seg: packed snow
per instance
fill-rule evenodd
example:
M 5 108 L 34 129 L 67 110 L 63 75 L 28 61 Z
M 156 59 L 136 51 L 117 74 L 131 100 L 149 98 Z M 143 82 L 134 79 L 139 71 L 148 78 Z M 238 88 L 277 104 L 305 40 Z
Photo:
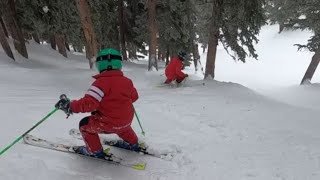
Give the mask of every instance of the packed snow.
M 132 125 L 142 141 L 146 142 L 151 148 L 160 152 L 172 153 L 172 157 L 156 158 L 113 148 L 110 151 L 130 161 L 142 161 L 147 163 L 146 169 L 141 171 L 84 158 L 79 156 L 26 145 L 22 142 L 18 143 L 1 156 L 0 163 L 1 180 L 54 180 L 58 179 L 75 180 L 118 180 L 122 179 L 157 180 L 185 180 L 189 179 L 220 180 L 320 180 L 320 161 L 319 106 L 320 98 L 319 71 L 314 75 L 313 84 L 302 87 L 298 85 L 312 57 L 312 52 L 298 52 L 294 44 L 306 42 L 311 33 L 298 31 L 286 31 L 281 34 L 277 33 L 278 26 L 263 26 L 257 50 L 259 57 L 258 61 L 249 58 L 247 63 L 233 62 L 220 45 L 217 56 L 216 80 L 202 81 L 202 73 L 195 73 L 192 66 L 185 70 L 190 76 L 185 85 L 179 88 L 160 87 L 159 84 L 164 81 L 164 64 L 160 63 L 160 72 L 147 72 L 147 60 L 142 60 L 124 63 L 124 73 L 132 79 L 139 92 L 140 99 L 134 104 L 146 134 L 142 136 L 137 119 Z M 96 70 L 89 70 L 87 61 L 84 55 L 69 52 L 69 59 L 64 58 L 48 46 L 31 42 L 27 45 L 30 60 L 23 59 L 16 53 L 17 62 L 13 62 L 0 50 L 0 112 L 1 116 L 0 139 L 0 149 L 4 148 L 36 123 L 52 110 L 61 93 L 65 93 L 72 99 L 81 98 L 92 82 L 91 76 L 96 74 Z M 30 133 L 36 136 L 60 143 L 82 144 L 82 142 L 73 138 L 68 134 L 70 129 L 78 127 L 79 120 L 88 114 L 75 114 L 67 119 L 60 110 Z M 205 54 L 201 54 L 201 62 L 205 64 Z

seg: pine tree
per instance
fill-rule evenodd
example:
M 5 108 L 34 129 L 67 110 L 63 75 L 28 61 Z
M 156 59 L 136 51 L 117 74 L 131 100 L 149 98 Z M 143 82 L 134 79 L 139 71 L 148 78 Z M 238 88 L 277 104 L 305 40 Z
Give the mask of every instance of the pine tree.
M 38 43 L 40 43 L 39 31 L 37 25 L 38 20 L 36 16 L 36 12 L 35 9 L 37 9 L 36 1 L 35 0 L 27 1 L 29 2 L 22 0 L 16 0 L 17 18 L 22 30 L 25 35 L 25 38 L 31 37 L 32 36 L 34 40 Z
M 6 36 L 4 24 L 0 24 L 0 42 L 4 50 L 8 57 L 13 58 L 11 59 L 15 60 L 9 44 L 7 41 Z M 2 13 L 0 9 L 0 18 L 1 20 Z
M 92 20 L 94 27 L 94 31 L 96 32 L 96 36 L 97 42 L 99 49 L 103 48 L 110 47 L 120 50 L 119 31 L 118 27 L 119 23 L 119 19 L 118 18 L 119 14 L 117 9 L 118 5 L 118 1 L 113 0 L 111 1 L 103 1 L 89 0 L 89 4 L 91 8 L 92 12 Z
M 1 6 L 3 14 L 4 19 L 11 36 L 14 40 L 14 46 L 15 48 L 23 57 L 28 58 L 28 53 L 26 48 L 25 41 L 21 28 L 18 22 L 16 7 L 15 2 L 14 0 L 3 0 L 5 1 L 1 1 Z
M 198 39 L 196 36 L 196 21 L 197 23 L 196 15 L 195 2 L 194 2 L 191 0 L 187 0 L 186 2 L 187 8 L 188 25 L 189 35 L 190 40 L 189 41 L 191 46 L 191 50 L 190 51 L 192 52 L 194 65 L 195 66 L 195 70 L 197 73 L 198 67 L 198 62 L 200 62 L 200 57 L 198 47 Z
M 2 17 L 2 13 L 1 12 L 0 14 L 0 25 L 2 26 L 4 33 L 6 37 L 9 37 L 8 34 L 5 24 Z M 1 10 L 0 8 L 0 13 L 1 11 Z
M 147 24 L 147 13 L 145 4 L 141 1 L 124 1 L 125 5 L 124 12 L 125 38 L 126 36 L 127 49 L 129 53 L 129 58 L 132 59 L 137 59 L 137 57 L 136 52 L 140 52 L 145 54 L 145 45 L 147 41 L 148 43 L 148 36 L 146 32 L 148 31 Z
M 242 0 L 235 1 L 233 0 L 213 0 L 212 6 L 212 14 L 210 23 L 208 48 L 206 68 L 205 74 L 205 78 L 209 77 L 214 78 L 214 73 L 218 41 L 220 41 L 226 50 L 233 59 L 237 59 L 245 63 L 246 56 L 251 56 L 257 59 L 258 55 L 255 53 L 254 44 L 258 42 L 257 36 L 259 32 L 262 25 L 265 24 L 265 20 L 263 8 L 264 0 L 250 0 L 252 1 Z M 232 55 L 231 56 L 230 51 L 232 51 L 236 54 Z
M 86 51 L 87 57 L 89 60 L 89 64 L 91 70 L 93 67 L 93 63 L 92 58 L 95 57 L 98 52 L 97 42 L 95 33 L 91 17 L 91 10 L 88 4 L 87 0 L 76 0 L 76 4 L 78 9 L 79 14 L 81 18 L 82 27 L 86 41 Z
M 148 44 L 149 38 L 148 30 L 148 23 L 147 6 L 146 1 L 127 1 L 128 6 L 126 9 L 126 22 L 127 28 L 126 35 L 127 41 L 129 44 L 129 53 L 134 54 L 133 56 L 135 56 L 136 52 L 139 52 L 146 55 L 148 54 L 146 50 L 146 45 Z
M 128 60 L 126 50 L 126 45 L 125 28 L 125 22 L 124 17 L 125 19 L 124 9 L 125 9 L 123 0 L 118 0 L 118 8 L 119 18 L 118 16 L 119 22 L 120 38 L 120 42 L 121 46 L 120 47 L 123 59 L 126 60 Z
M 265 9 L 267 13 L 267 16 L 271 23 L 272 24 L 278 23 L 279 25 L 279 33 L 280 33 L 286 28 L 291 29 L 294 25 L 291 21 L 292 19 L 296 19 L 301 15 L 300 12 L 299 7 L 300 7 L 296 2 L 301 0 L 268 0 L 266 4 Z
M 194 3 L 192 0 L 187 0 L 185 1 L 181 0 L 177 1 L 165 0 L 159 2 L 157 6 L 157 18 L 159 25 L 158 24 L 159 40 L 159 51 L 164 51 L 167 55 L 167 64 L 168 62 L 168 56 L 177 56 L 178 52 L 182 50 L 187 52 L 189 54 L 193 54 L 193 57 L 197 57 L 197 53 L 194 48 L 196 41 L 195 23 L 196 19 L 194 18 L 195 14 Z M 190 59 L 184 62 L 184 66 L 190 66 Z
M 208 6 L 206 1 L 200 1 L 194 0 L 195 2 L 195 12 L 196 10 L 195 16 L 196 20 L 195 21 L 195 27 L 196 33 L 198 36 L 198 41 L 203 49 L 202 53 L 205 53 L 205 49 L 207 48 L 208 44 L 209 35 L 209 31 L 210 19 L 212 14 L 212 10 L 211 6 Z
M 63 34 L 57 34 L 59 33 L 55 34 L 55 42 L 57 42 L 57 44 L 58 50 L 60 54 L 67 58 L 67 54 L 65 42 L 65 38 Z
M 307 44 L 303 45 L 299 44 L 297 44 L 299 50 L 302 49 L 307 49 L 311 52 L 315 53 L 313 56 L 309 66 L 301 82 L 301 85 L 306 83 L 307 82 L 311 81 L 311 80 L 318 65 L 320 61 L 320 23 L 319 25 L 320 19 L 320 1 L 308 0 L 301 1 L 296 1 L 296 6 L 300 6 L 300 11 L 302 15 L 298 18 L 290 21 L 295 24 L 294 28 L 303 30 L 306 29 L 311 30 L 314 34 L 314 35 L 310 37 Z

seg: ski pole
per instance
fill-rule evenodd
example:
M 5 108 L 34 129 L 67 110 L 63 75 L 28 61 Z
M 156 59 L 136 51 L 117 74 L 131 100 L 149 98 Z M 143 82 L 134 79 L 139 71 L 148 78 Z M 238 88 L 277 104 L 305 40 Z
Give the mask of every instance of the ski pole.
M 52 111 L 37 123 L 23 134 L 17 138 L 9 145 L 0 152 L 0 156 L 4 153 L 19 141 L 27 134 L 34 129 L 43 122 L 54 113 L 59 109 L 56 108 Z
M 137 119 L 142 132 L 142 135 L 145 136 L 145 133 L 140 122 L 139 118 L 135 109 L 134 107 L 134 112 Z

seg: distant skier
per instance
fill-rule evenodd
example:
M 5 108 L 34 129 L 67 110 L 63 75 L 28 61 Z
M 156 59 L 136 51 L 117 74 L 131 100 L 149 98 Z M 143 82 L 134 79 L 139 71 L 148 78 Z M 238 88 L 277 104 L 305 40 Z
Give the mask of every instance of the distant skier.
M 167 79 L 166 80 L 164 83 L 166 84 L 170 84 L 172 81 L 176 81 L 178 84 L 182 82 L 187 76 L 188 78 L 188 74 L 183 73 L 182 71 L 183 65 L 183 60 L 184 62 L 187 58 L 187 56 L 186 52 L 182 51 L 180 51 L 177 57 L 172 57 L 170 60 L 170 61 L 165 70 L 165 74 Z
M 82 99 L 70 101 L 66 98 L 62 98 L 57 102 L 56 107 L 64 111 L 68 116 L 73 113 L 80 113 L 91 112 L 91 116 L 86 117 L 81 120 L 79 124 L 79 128 L 86 146 L 81 146 L 75 151 L 81 154 L 103 158 L 105 155 L 98 134 L 104 133 L 109 134 L 114 133 L 124 140 L 120 145 L 135 151 L 139 149 L 138 139 L 136 134 L 131 127 L 134 114 L 134 108 L 132 103 L 138 99 L 138 93 L 131 80 L 123 75 L 122 68 L 122 57 L 119 51 L 111 48 L 100 50 L 96 62 L 96 66 L 100 74 L 93 76 L 95 80 Z

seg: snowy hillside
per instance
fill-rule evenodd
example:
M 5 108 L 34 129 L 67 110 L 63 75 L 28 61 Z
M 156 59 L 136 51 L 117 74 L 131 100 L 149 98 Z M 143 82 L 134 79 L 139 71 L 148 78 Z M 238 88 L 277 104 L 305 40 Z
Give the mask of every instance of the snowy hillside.
M 161 159 L 127 152 L 112 148 L 113 153 L 132 161 L 143 161 L 147 163 L 146 169 L 142 171 L 135 170 L 64 153 L 29 146 L 21 142 L 12 147 L 9 151 L 2 155 L 0 161 L 1 180 L 55 180 L 59 179 L 72 180 L 107 180 L 111 179 L 168 180 L 202 179 L 207 180 L 306 180 L 320 180 L 320 153 L 319 114 L 320 87 L 316 84 L 305 87 L 292 86 L 299 83 L 312 55 L 298 51 L 291 45 L 306 40 L 309 34 L 305 32 L 286 32 L 278 35 L 275 26 L 263 27 L 258 48 L 261 61 L 255 62 L 250 61 L 246 64 L 234 63 L 220 48 L 217 63 L 217 81 L 199 81 L 199 75 L 194 75 L 192 67 L 186 70 L 191 76 L 185 87 L 177 88 L 161 88 L 156 85 L 164 80 L 162 68 L 160 72 L 146 72 L 146 61 L 124 64 L 124 73 L 133 80 L 141 98 L 134 104 L 146 133 L 145 138 L 141 134 L 138 123 L 135 119 L 133 126 L 140 138 L 152 148 L 160 152 L 170 152 L 174 156 Z M 9 60 L 0 49 L 0 112 L 1 116 L 0 139 L 0 149 L 5 147 L 51 111 L 61 93 L 65 93 L 73 99 L 81 97 L 93 81 L 90 76 L 95 74 L 95 70 L 88 70 L 88 64 L 84 56 L 71 54 L 68 60 L 46 46 L 29 43 L 28 48 L 30 60 L 19 60 L 18 64 Z M 58 112 L 30 133 L 56 142 L 82 144 L 68 135 L 70 128 L 77 128 L 79 120 L 87 114 L 78 114 L 66 119 L 62 112 Z M 316 73 L 314 82 L 320 79 Z

